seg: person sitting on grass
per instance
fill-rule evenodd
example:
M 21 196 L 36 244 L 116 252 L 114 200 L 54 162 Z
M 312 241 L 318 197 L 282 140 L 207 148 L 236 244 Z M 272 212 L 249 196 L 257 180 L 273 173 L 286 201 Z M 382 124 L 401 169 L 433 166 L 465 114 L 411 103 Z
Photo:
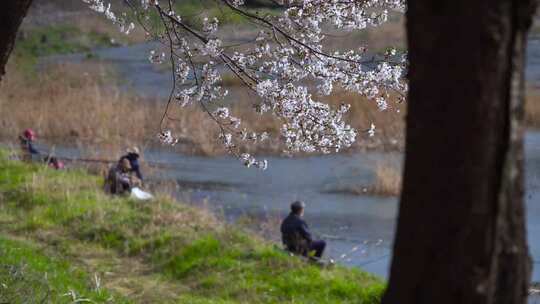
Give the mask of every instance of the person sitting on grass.
M 319 260 L 322 256 L 326 246 L 326 242 L 322 240 L 313 240 L 312 234 L 310 232 L 307 224 L 304 220 L 303 217 L 305 205 L 302 201 L 296 201 L 291 204 L 291 212 L 283 221 L 281 225 L 282 241 L 288 251 L 305 256 L 310 256 L 310 253 L 314 251 L 314 256 Z
M 118 195 L 129 194 L 132 188 L 136 186 L 140 183 L 137 178 L 138 177 L 132 175 L 132 169 L 129 160 L 123 157 L 117 164 L 111 167 L 106 178 L 104 187 L 106 192 L 114 195 Z
M 49 167 L 59 170 L 64 168 L 64 163 L 56 157 L 46 154 L 39 152 L 34 145 L 34 141 L 36 138 L 35 132 L 31 129 L 26 129 L 21 136 L 19 136 L 20 143 L 23 155 L 22 159 L 25 161 L 35 161 L 40 162 L 42 161 L 48 164 Z
M 48 164 L 49 167 L 54 169 L 59 170 L 64 169 L 64 163 L 61 161 L 56 157 L 52 156 L 48 156 L 45 160 Z
M 34 143 L 35 138 L 36 140 L 36 135 L 34 131 L 28 127 L 19 138 L 21 147 L 23 154 L 23 160 L 28 161 L 36 161 L 41 160 L 41 155 L 39 151 L 35 148 Z
M 130 165 L 131 167 L 131 171 L 134 172 L 139 180 L 142 181 L 143 179 L 142 172 L 141 174 L 139 162 L 140 154 L 139 149 L 136 147 L 131 147 L 126 150 L 127 154 L 122 156 L 119 160 L 125 159 L 129 160 Z

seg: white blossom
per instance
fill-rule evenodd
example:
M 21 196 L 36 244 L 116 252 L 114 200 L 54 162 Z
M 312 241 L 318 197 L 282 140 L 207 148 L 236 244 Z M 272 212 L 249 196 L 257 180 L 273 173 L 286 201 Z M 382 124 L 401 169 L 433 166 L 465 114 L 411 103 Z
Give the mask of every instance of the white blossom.
M 172 134 L 173 133 L 169 130 L 163 130 L 158 136 L 159 140 L 165 144 L 174 146 L 175 145 L 177 144 L 179 140 L 178 139 L 173 137 Z
M 371 122 L 370 127 L 367 132 L 369 136 L 369 137 L 373 137 L 375 134 L 375 130 L 376 128 L 374 124 L 372 123 Z
M 203 22 L 203 27 L 202 29 L 205 34 L 208 35 L 214 34 L 217 30 L 218 28 L 219 20 L 216 18 L 215 17 L 211 20 L 210 20 L 206 17 L 204 17 Z
M 229 109 L 225 107 L 220 107 L 215 110 L 213 114 L 218 117 L 222 119 L 225 119 L 229 117 Z
M 85 3 L 88 4 L 89 8 L 97 12 L 102 14 L 109 20 L 115 24 L 119 26 L 120 31 L 128 35 L 135 27 L 134 23 L 129 23 L 123 18 L 117 16 L 111 9 L 111 3 L 104 4 L 106 3 L 102 0 L 81 0 Z
M 221 40 L 217 39 L 210 39 L 204 46 L 202 49 L 202 54 L 204 55 L 208 55 L 213 57 L 217 57 L 221 54 L 222 50 L 221 47 L 222 43 Z
M 358 132 L 343 120 L 351 106 L 345 103 L 334 109 L 324 102 L 325 96 L 331 95 L 338 87 L 361 95 L 372 100 L 379 110 L 383 111 L 392 107 L 390 96 L 404 96 L 408 88 L 404 77 L 407 67 L 406 53 L 390 48 L 380 54 L 369 51 L 365 45 L 352 50 L 328 50 L 325 46 L 325 33 L 329 27 L 347 31 L 376 27 L 386 22 L 391 11 L 402 11 L 406 9 L 405 0 L 309 0 L 287 1 L 291 5 L 285 8 L 281 16 L 270 17 L 244 10 L 244 0 L 218 0 L 216 5 L 223 5 L 247 18 L 251 18 L 257 28 L 252 37 L 244 37 L 252 45 L 229 49 L 230 44 L 220 35 L 218 19 L 200 15 L 200 28 L 194 28 L 184 22 L 174 7 L 174 1 L 161 4 L 156 0 L 140 0 L 137 10 L 144 17 L 137 20 L 150 21 L 150 15 L 157 12 L 165 30 L 146 33 L 149 37 L 162 43 L 162 50 L 152 50 L 149 56 L 151 62 L 161 65 L 169 55 L 174 79 L 171 97 L 181 106 L 200 105 L 213 117 L 221 131 L 219 137 L 225 148 L 249 167 L 266 168 L 267 164 L 240 150 L 238 140 L 255 144 L 268 138 L 267 132 L 260 134 L 241 128 L 242 119 L 231 115 L 231 111 L 220 103 L 229 92 L 220 86 L 223 73 L 236 76 L 258 96 L 253 106 L 256 113 L 273 115 L 282 122 L 281 134 L 288 152 L 335 152 L 353 145 Z M 134 27 L 123 14 L 119 19 L 112 11 L 110 5 L 100 0 L 81 0 L 119 26 L 123 32 L 130 32 Z M 164 143 L 177 143 L 169 129 L 159 134 Z M 372 122 L 367 132 L 370 137 L 375 136 L 375 127 Z M 321 96 L 320 101 L 313 97 L 314 90 Z M 144 25 L 143 29 L 152 28 Z
M 156 52 L 156 50 L 151 50 L 148 58 L 151 63 L 160 64 L 164 62 L 166 56 L 164 52 Z

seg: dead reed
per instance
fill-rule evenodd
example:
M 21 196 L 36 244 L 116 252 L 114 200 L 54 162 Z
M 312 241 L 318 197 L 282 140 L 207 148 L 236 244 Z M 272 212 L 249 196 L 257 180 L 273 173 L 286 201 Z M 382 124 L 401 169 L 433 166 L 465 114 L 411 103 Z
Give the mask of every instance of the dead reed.
M 159 124 L 165 105 L 154 100 L 146 100 L 119 89 L 116 82 L 104 65 L 93 62 L 87 62 L 79 64 L 73 63 L 51 66 L 33 77 L 20 73 L 12 65 L 0 88 L 0 108 L 2 112 L 0 119 L 0 141 L 15 141 L 23 129 L 34 128 L 40 138 L 51 144 L 61 144 L 73 146 L 99 146 L 99 151 L 117 152 L 122 147 L 135 144 L 140 145 L 157 144 L 156 135 L 159 131 Z M 174 118 L 168 125 L 182 136 L 180 148 L 185 152 L 207 155 L 220 154 L 224 152 L 217 140 L 218 130 L 214 123 L 205 113 L 194 107 L 176 108 L 170 113 Z
M 69 63 L 47 67 L 34 77 L 30 77 L 11 66 L 5 79 L 0 86 L 0 108 L 4 114 L 0 116 L 0 141 L 14 141 L 24 128 L 34 128 L 40 137 L 50 143 L 85 146 L 99 146 L 101 151 L 106 150 L 116 151 L 121 147 L 135 144 L 143 146 L 157 144 L 156 135 L 159 131 L 159 123 L 165 107 L 165 101 L 146 100 L 120 89 L 113 75 L 103 64 L 92 61 L 86 61 L 82 63 Z M 320 99 L 337 108 L 343 102 L 351 104 L 351 111 L 346 118 L 349 123 L 360 131 L 355 148 L 375 148 L 394 149 L 399 148 L 403 140 L 403 106 L 399 104 L 392 105 L 391 110 L 380 112 L 373 102 L 352 93 L 340 92 Z M 226 153 L 218 140 L 219 129 L 209 116 L 196 106 L 186 107 L 172 107 L 167 127 L 171 128 L 181 137 L 180 148 L 182 152 L 205 155 L 218 155 Z M 235 87 L 232 110 L 234 114 L 242 119 L 244 127 L 259 132 L 265 131 L 273 134 L 273 139 L 260 145 L 242 145 L 241 150 L 254 153 L 280 154 L 284 147 L 278 134 L 283 123 L 269 114 L 259 115 L 253 111 L 251 105 L 257 97 L 245 92 L 245 88 Z M 376 136 L 371 138 L 364 132 L 372 122 L 376 125 Z
M 373 178 L 371 183 L 367 185 L 365 184 L 339 185 L 333 188 L 325 190 L 326 193 L 346 194 L 353 195 L 395 196 L 399 196 L 401 192 L 402 174 L 401 168 L 395 160 L 390 161 L 381 161 L 377 163 L 373 170 Z
M 526 126 L 536 128 L 540 128 L 540 95 L 538 91 L 534 91 L 529 93 L 526 97 L 525 102 L 525 122 Z
M 391 196 L 398 196 L 401 192 L 402 173 L 399 167 L 385 163 L 378 163 L 375 168 L 374 175 L 374 180 L 373 184 L 367 187 L 367 193 L 372 195 Z
M 40 137 L 55 142 L 75 144 L 81 142 L 98 144 L 115 142 L 125 144 L 133 140 L 145 140 L 154 137 L 159 117 L 159 109 L 149 103 L 145 104 L 143 100 L 120 91 L 106 70 L 102 65 L 86 64 L 65 64 L 51 67 L 34 77 L 27 77 L 11 68 L 1 85 L 0 96 L 0 106 L 3 114 L 0 118 L 0 138 L 4 140 L 16 138 L 23 128 L 34 128 Z

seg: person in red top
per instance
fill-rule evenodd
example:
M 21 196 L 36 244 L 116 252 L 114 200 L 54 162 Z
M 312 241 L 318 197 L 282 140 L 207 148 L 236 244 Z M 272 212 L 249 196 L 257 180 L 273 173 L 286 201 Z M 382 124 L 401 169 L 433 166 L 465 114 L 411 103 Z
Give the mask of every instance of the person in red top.
M 43 154 L 39 152 L 34 145 L 34 142 L 36 138 L 36 133 L 32 129 L 28 128 L 23 133 L 19 138 L 21 146 L 23 153 L 23 159 L 27 161 L 43 161 L 47 163 L 50 167 L 58 170 L 64 168 L 64 163 L 57 158 L 49 155 Z
M 34 143 L 35 138 L 36 140 L 36 135 L 34 131 L 30 128 L 25 130 L 21 136 L 19 136 L 19 137 L 21 148 L 23 152 L 23 158 L 28 161 L 33 160 L 39 160 L 41 157 L 41 153 L 35 148 Z

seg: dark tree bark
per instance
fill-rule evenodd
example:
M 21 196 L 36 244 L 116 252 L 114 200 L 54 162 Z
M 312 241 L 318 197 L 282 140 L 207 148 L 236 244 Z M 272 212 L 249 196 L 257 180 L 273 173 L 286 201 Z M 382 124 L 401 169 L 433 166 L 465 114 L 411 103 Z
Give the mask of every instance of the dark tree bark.
M 408 4 L 407 27 L 410 67 L 409 74 L 410 86 L 408 106 L 406 151 L 404 181 L 389 286 L 383 300 L 383 304 L 479 304 L 490 303 L 504 304 L 525 303 L 531 266 L 526 241 L 523 180 L 522 126 L 524 90 L 524 62 L 527 33 L 537 4 L 532 0 L 453 0 L 410 0 Z
M 14 45 L 18 29 L 27 12 L 32 0 L 3 0 L 0 12 L 0 82 L 5 72 L 5 67 Z

